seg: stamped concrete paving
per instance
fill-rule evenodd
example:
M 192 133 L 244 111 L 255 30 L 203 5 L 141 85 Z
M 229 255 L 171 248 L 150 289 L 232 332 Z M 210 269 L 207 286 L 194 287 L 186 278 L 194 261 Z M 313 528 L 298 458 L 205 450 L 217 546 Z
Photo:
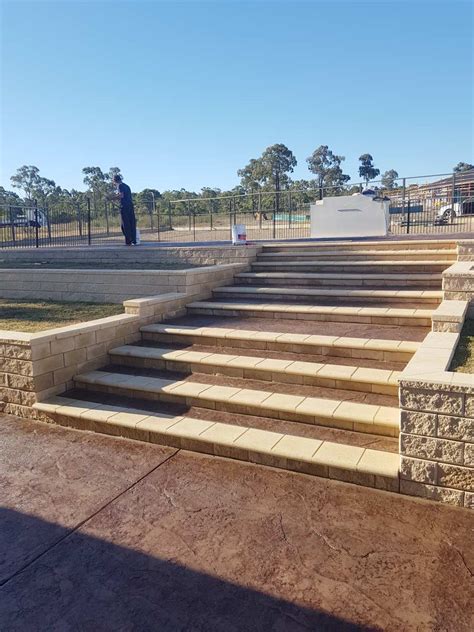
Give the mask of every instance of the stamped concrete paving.
M 0 619 L 1 630 L 192 630 L 207 631 L 380 630 L 441 630 L 457 632 L 472 630 L 474 587 L 473 522 L 471 512 L 322 479 L 135 442 L 81 432 L 0 416 L 2 497 Z

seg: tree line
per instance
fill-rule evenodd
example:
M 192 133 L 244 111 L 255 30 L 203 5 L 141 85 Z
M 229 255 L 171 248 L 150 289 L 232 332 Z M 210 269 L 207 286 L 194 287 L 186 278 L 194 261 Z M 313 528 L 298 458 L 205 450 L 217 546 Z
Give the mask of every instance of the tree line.
M 185 189 L 160 191 L 151 187 L 133 194 L 137 215 L 148 215 L 152 229 L 157 210 L 164 216 L 170 213 L 183 213 L 191 211 L 195 213 L 218 212 L 228 208 L 222 198 L 252 194 L 243 199 L 239 210 L 255 210 L 257 205 L 263 205 L 263 210 L 274 204 L 275 195 L 294 194 L 300 203 L 306 203 L 313 200 L 315 192 L 321 199 L 324 194 L 335 195 L 350 193 L 359 190 L 359 186 L 350 184 L 351 177 L 343 172 L 345 157 L 335 153 L 326 145 L 319 146 L 306 160 L 310 178 L 295 180 L 290 177 L 298 162 L 292 151 L 283 144 L 279 143 L 266 148 L 259 158 L 252 158 L 237 174 L 241 182 L 231 190 L 223 190 L 219 188 L 203 187 L 200 192 L 190 191 Z M 20 193 L 0 187 L 0 205 L 16 206 L 36 202 L 40 208 L 47 209 L 55 222 L 68 221 L 75 213 L 79 218 L 90 203 L 92 216 L 97 218 L 112 213 L 118 214 L 118 209 L 112 198 L 114 174 L 122 175 L 119 167 L 112 167 L 106 172 L 96 165 L 82 168 L 83 181 L 88 190 L 64 189 L 53 180 L 42 176 L 37 166 L 23 164 L 10 179 L 11 185 Z M 359 176 L 366 186 L 380 175 L 380 169 L 375 166 L 372 154 L 366 153 L 359 157 Z M 395 169 L 390 169 L 381 174 L 379 190 L 392 190 L 397 187 L 398 173 Z M 454 172 L 462 172 L 474 168 L 470 163 L 460 162 L 453 168 Z M 183 205 L 179 200 L 192 200 Z M 264 194 L 273 193 L 271 198 Z

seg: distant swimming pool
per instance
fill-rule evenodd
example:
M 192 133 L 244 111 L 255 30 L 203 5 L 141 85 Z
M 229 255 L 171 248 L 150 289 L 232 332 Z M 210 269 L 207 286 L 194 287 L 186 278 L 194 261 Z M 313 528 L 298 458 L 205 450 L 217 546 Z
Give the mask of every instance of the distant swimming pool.
M 280 213 L 275 215 L 275 220 L 278 221 L 290 221 L 290 217 L 291 218 L 291 222 L 304 222 L 309 221 L 309 215 L 297 215 L 286 213 Z

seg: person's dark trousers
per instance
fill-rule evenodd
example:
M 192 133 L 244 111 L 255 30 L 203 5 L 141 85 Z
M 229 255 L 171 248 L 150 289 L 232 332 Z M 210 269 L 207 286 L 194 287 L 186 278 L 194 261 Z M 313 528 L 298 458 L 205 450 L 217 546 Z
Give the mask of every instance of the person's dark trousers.
M 126 244 L 136 243 L 136 221 L 134 212 L 133 208 L 131 209 L 121 209 L 122 231 L 125 237 Z

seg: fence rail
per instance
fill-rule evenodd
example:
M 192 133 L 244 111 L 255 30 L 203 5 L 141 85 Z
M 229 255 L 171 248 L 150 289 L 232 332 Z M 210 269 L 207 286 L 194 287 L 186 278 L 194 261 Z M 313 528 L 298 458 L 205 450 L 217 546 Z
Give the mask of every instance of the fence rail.
M 231 239 L 232 226 L 244 223 L 248 240 L 294 239 L 310 237 L 310 205 L 319 199 L 331 196 L 345 195 L 362 190 L 362 183 L 344 187 L 325 187 L 301 190 L 263 191 L 242 194 L 172 200 L 165 206 L 154 204 L 150 212 L 136 215 L 143 241 L 172 243 L 225 241 Z M 388 196 L 390 202 L 390 233 L 396 235 L 407 234 L 430 235 L 474 232 L 474 170 L 462 174 L 441 174 L 398 179 L 389 189 L 383 187 L 381 182 L 370 182 L 378 196 Z M 53 246 L 69 246 L 111 244 L 122 241 L 120 214 L 117 206 L 106 202 L 94 209 L 89 198 L 82 204 L 70 204 L 50 209 L 46 206 L 41 207 L 34 201 L 28 204 L 0 205 L 0 248 L 37 248 Z

